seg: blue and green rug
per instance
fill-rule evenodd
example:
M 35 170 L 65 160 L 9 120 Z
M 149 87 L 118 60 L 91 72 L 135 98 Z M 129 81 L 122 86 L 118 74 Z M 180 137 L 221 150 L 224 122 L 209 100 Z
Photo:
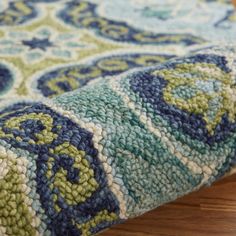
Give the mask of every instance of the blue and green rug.
M 116 0 L 86 0 L 1 0 L 0 5 L 0 236 L 87 236 L 95 234 L 108 227 L 144 213 L 152 209 L 211 183 L 234 170 L 236 162 L 236 12 L 230 0 Z

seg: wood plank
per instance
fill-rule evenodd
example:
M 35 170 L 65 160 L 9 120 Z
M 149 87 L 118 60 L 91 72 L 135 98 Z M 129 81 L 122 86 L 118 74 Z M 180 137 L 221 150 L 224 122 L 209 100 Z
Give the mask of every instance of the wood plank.
M 211 187 L 205 188 L 197 192 L 195 192 L 173 202 L 160 207 L 137 218 L 128 221 L 121 225 L 115 226 L 101 234 L 101 236 L 214 236 L 236 236 L 236 175 L 233 175 L 222 180 L 216 183 Z
M 232 0 L 232 2 L 236 8 L 236 0 Z

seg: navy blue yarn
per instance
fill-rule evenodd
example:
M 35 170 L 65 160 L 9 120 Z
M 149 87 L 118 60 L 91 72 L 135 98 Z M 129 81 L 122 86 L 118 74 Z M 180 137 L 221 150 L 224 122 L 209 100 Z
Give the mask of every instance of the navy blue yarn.
M 12 113 L 6 115 L 0 118 L 0 127 L 7 133 L 11 133 L 15 136 L 21 137 L 23 141 L 19 142 L 14 138 L 1 138 L 15 148 L 20 148 L 28 151 L 38 156 L 36 162 L 37 170 L 36 174 L 37 192 L 40 197 L 40 201 L 48 217 L 48 228 L 52 231 L 52 235 L 80 235 L 81 233 L 72 223 L 72 219 L 78 223 L 82 223 L 92 218 L 101 211 L 105 209 L 109 212 L 113 212 L 119 215 L 119 205 L 114 194 L 112 193 L 107 185 L 106 175 L 98 158 L 98 152 L 94 147 L 92 139 L 93 134 L 80 127 L 69 119 L 56 113 L 49 108 L 42 104 L 35 104 L 32 106 L 23 108 L 21 104 L 11 108 Z M 49 190 L 50 180 L 46 178 L 47 165 L 47 161 L 50 157 L 55 159 L 55 164 L 52 170 L 54 174 L 60 167 L 66 169 L 68 173 L 67 179 L 73 183 L 79 181 L 78 175 L 80 170 L 74 168 L 73 166 L 74 160 L 66 155 L 58 155 L 50 153 L 49 149 L 57 146 L 67 141 L 68 141 L 80 150 L 83 150 L 86 154 L 85 158 L 89 161 L 91 167 L 94 171 L 94 177 L 99 185 L 98 189 L 83 203 L 73 206 L 68 206 L 64 200 L 60 196 L 57 203 L 62 209 L 58 214 L 54 208 L 52 197 L 54 193 L 58 193 L 58 189 Z M 17 117 L 32 113 L 42 113 L 50 115 L 53 119 L 54 132 L 59 136 L 50 144 L 39 145 L 37 144 L 28 144 L 29 138 L 37 141 L 35 134 L 40 132 L 44 127 L 40 120 L 36 121 L 30 119 L 21 123 L 20 128 L 23 130 L 14 129 L 10 129 L 4 126 L 4 122 L 12 117 Z M 94 230 L 98 231 L 103 228 L 103 225 L 97 225 Z M 118 221 L 112 223 L 120 222 Z
M 7 91 L 12 85 L 14 81 L 13 77 L 9 69 L 4 65 L 0 64 L 0 95 Z
M 118 26 L 123 26 L 125 27 L 130 31 L 126 34 L 120 35 L 117 37 L 112 36 L 101 30 L 102 29 L 100 25 L 95 22 L 91 22 L 91 24 L 87 27 L 94 29 L 98 34 L 119 42 L 130 42 L 138 44 L 156 44 L 156 40 L 160 37 L 165 36 L 178 36 L 179 34 L 157 34 L 149 32 L 145 32 L 130 26 L 125 22 L 119 21 L 109 20 L 105 18 L 98 15 L 96 11 L 97 5 L 89 2 L 87 2 L 88 6 L 86 10 L 85 8 L 78 17 L 78 21 L 74 22 L 72 18 L 69 13 L 70 13 L 71 9 L 73 9 L 81 4 L 81 2 L 73 1 L 67 3 L 66 8 L 61 11 L 58 15 L 59 17 L 63 19 L 63 21 L 73 25 L 77 27 L 83 27 L 83 26 L 80 21 L 82 21 L 88 12 L 92 15 L 91 16 L 100 18 L 109 21 L 109 25 Z M 204 40 L 189 34 L 180 34 L 186 37 L 180 41 L 182 42 L 178 42 L 183 44 L 187 46 L 188 46 L 200 43 L 198 42 L 203 42 Z M 154 40 L 153 41 L 149 40 L 141 42 L 134 37 L 135 34 L 139 34 L 140 33 L 144 33 Z M 166 40 L 162 42 L 158 42 L 158 44 L 172 44 L 177 42 L 170 40 Z
M 2 109 L 1 111 L 0 109 L 0 115 L 5 114 L 3 113 L 13 112 L 17 110 L 20 110 L 25 108 L 29 106 L 32 106 L 33 104 L 34 103 L 26 102 L 19 102 L 8 106 L 7 107 Z
M 14 16 L 13 18 L 13 22 L 16 21 L 16 24 L 22 24 L 33 18 L 37 17 L 38 13 L 37 12 L 35 3 L 44 2 L 52 2 L 61 1 L 59 0 L 22 0 L 22 2 L 28 6 L 31 10 L 31 13 L 27 14 L 29 15 Z M 9 3 L 9 7 L 8 10 L 10 9 L 17 12 L 17 13 L 21 13 L 14 5 L 15 2 L 14 1 Z M 0 20 L 0 26 L 3 25 L 12 25 L 12 23 L 9 23 L 2 20 Z M 1 16 L 2 16 L 6 15 L 8 11 L 4 11 L 6 12 L 1 12 L 0 14 L 0 19 L 4 19 Z
M 36 38 L 35 37 L 30 40 L 22 40 L 22 44 L 26 46 L 30 47 L 31 50 L 35 49 L 39 49 L 43 51 L 47 51 L 45 50 L 49 47 L 53 47 L 53 43 L 48 40 L 50 39 L 46 38 L 42 39 Z
M 144 72 L 138 72 L 132 75 L 130 81 L 130 88 L 136 93 L 143 99 L 144 103 L 150 103 L 155 113 L 161 116 L 168 121 L 170 126 L 175 129 L 179 130 L 193 138 L 206 143 L 212 145 L 216 142 L 220 142 L 225 140 L 228 137 L 234 132 L 236 132 L 236 123 L 233 123 L 228 120 L 227 114 L 223 115 L 221 122 L 215 127 L 214 135 L 210 135 L 206 128 L 206 124 L 202 117 L 203 116 L 188 113 L 184 111 L 173 105 L 166 103 L 163 98 L 163 89 L 166 87 L 167 83 L 162 77 L 152 75 L 153 70 Z M 224 57 L 213 55 L 197 55 L 172 61 L 171 61 L 157 67 L 155 70 L 168 69 L 173 69 L 177 64 L 186 63 L 192 63 L 203 62 L 208 63 L 215 64 L 224 71 L 228 73 L 231 70 L 227 67 L 227 63 Z
M 25 1 L 21 1 L 25 4 L 31 9 L 31 13 L 28 14 L 28 15 L 14 16 L 13 18 L 16 22 L 16 24 L 20 24 L 24 23 L 29 20 L 36 17 L 37 16 L 37 12 L 33 3 L 27 0 L 23 0 Z M 11 2 L 10 1 L 8 10 L 11 9 L 16 12 L 21 13 L 15 6 L 15 2 Z M 12 25 L 12 23 L 9 23 L 2 20 L 0 20 L 0 26 L 3 25 L 8 25 L 8 24 Z M 4 19 L 2 16 L 6 15 L 8 11 L 3 11 L 5 12 L 1 12 L 0 15 L 0 19 Z
M 167 60 L 174 57 L 174 55 L 151 54 L 145 53 L 147 54 L 128 54 L 113 56 L 108 57 L 99 59 L 92 62 L 88 65 L 88 64 L 84 65 L 80 65 L 70 66 L 65 68 L 59 69 L 54 70 L 40 77 L 37 82 L 37 87 L 45 97 L 48 97 L 56 94 L 56 92 L 51 90 L 47 85 L 47 82 L 54 79 L 58 77 L 61 70 L 63 70 L 63 72 L 68 79 L 69 80 L 71 76 L 68 75 L 71 69 L 72 70 L 77 70 L 85 75 L 94 68 L 98 67 L 101 71 L 101 74 L 99 76 L 95 77 L 88 76 L 87 78 L 76 78 L 76 79 L 79 83 L 80 87 L 84 87 L 87 83 L 93 79 L 101 76 L 102 77 L 116 75 L 121 73 L 125 71 L 120 69 L 116 70 L 110 71 L 104 69 L 99 66 L 99 62 L 103 61 L 105 58 L 106 60 L 113 59 L 121 59 L 128 64 L 128 69 L 145 66 L 145 65 L 138 64 L 138 63 L 134 61 L 141 56 L 160 56 L 166 59 Z M 70 85 L 68 81 L 64 81 L 66 82 L 58 82 L 57 85 L 60 88 L 65 92 L 72 91 L 73 89 Z M 153 61 L 149 60 L 149 63 L 153 63 L 152 65 L 156 64 L 159 62 L 153 60 Z

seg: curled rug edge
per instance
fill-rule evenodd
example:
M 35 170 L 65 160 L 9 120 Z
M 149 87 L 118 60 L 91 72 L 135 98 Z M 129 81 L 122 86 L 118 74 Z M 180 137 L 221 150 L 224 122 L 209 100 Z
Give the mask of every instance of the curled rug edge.
M 236 47 L 229 46 L 200 51 L 193 55 L 172 59 L 166 63 L 129 72 L 116 77 L 103 78 L 78 90 L 64 94 L 53 99 L 39 102 L 29 101 L 17 102 L 1 110 L 0 117 L 0 183 L 1 187 L 0 216 L 0 235 L 92 235 L 112 225 L 143 213 L 211 183 L 228 173 L 235 167 L 236 115 Z

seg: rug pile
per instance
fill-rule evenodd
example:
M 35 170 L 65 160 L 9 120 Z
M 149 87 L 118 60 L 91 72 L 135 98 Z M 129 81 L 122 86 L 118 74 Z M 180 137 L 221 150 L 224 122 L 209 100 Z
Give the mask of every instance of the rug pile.
M 2 0 L 0 4 L 0 236 L 30 236 L 43 235 L 62 236 L 93 235 L 113 225 L 142 214 L 163 204 L 212 183 L 226 174 L 233 173 L 236 165 L 236 12 L 230 0 L 121 0 L 117 1 L 105 0 Z

